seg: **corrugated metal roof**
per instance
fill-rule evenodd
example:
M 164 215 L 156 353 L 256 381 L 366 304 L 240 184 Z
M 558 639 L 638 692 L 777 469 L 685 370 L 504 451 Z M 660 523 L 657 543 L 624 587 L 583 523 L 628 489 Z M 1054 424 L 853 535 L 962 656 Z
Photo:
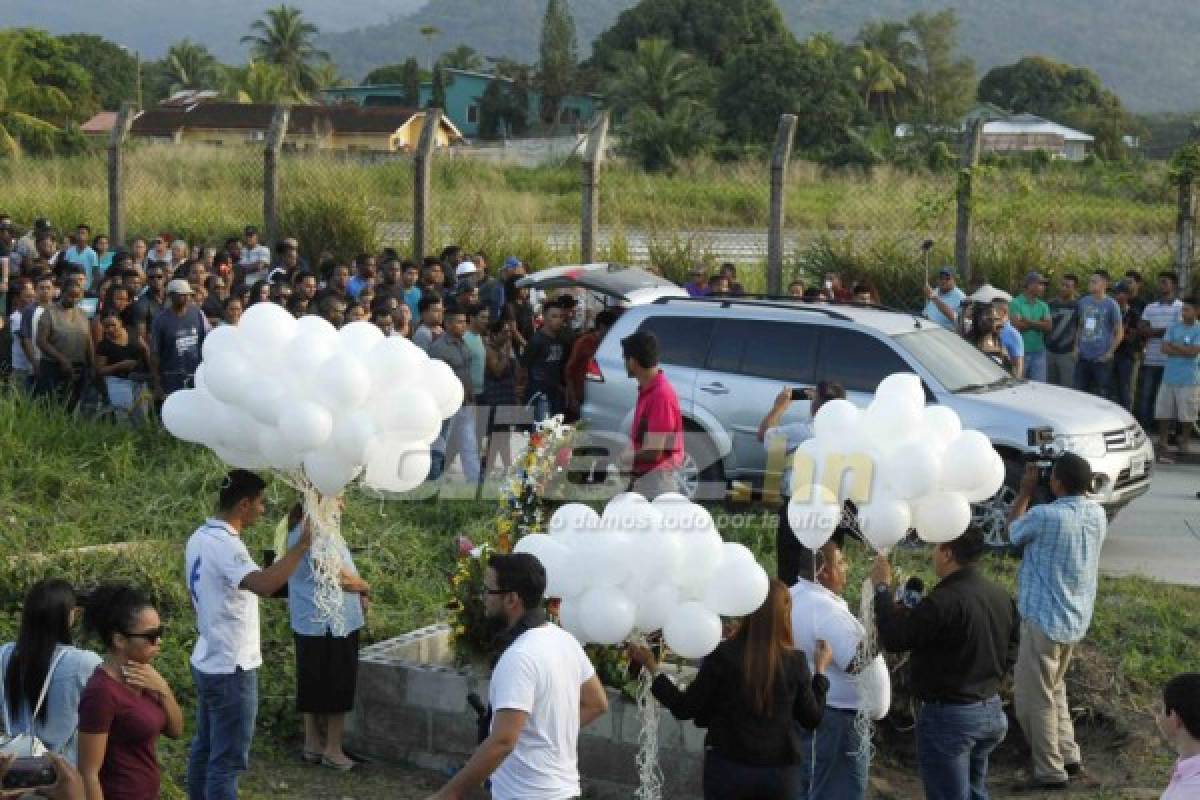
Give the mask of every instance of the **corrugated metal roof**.
M 186 108 L 158 108 L 146 110 L 135 119 L 132 129 L 133 134 L 157 136 L 172 135 L 181 129 L 198 129 L 269 130 L 276 106 L 263 104 L 245 104 L 226 102 L 203 102 Z M 291 107 L 288 130 L 292 134 L 329 130 L 338 133 L 392 133 L 405 125 L 414 115 L 423 114 L 420 110 L 397 107 L 378 107 L 366 108 L 347 104 L 343 105 L 297 105 Z M 454 136 L 461 136 L 450 122 L 442 117 Z
M 1094 142 L 1093 136 L 1031 114 L 1015 114 L 1003 119 L 990 121 L 985 123 L 983 133 L 987 135 L 1051 134 L 1061 136 L 1067 141 Z

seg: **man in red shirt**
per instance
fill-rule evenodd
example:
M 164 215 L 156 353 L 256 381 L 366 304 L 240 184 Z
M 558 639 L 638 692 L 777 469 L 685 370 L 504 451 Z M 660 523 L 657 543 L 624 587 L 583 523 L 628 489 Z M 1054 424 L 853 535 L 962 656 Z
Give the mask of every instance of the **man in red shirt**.
M 601 342 L 616 319 L 617 313 L 610 309 L 596 315 L 593 329 L 576 340 L 572 348 L 564 370 L 564 376 L 566 383 L 566 404 L 571 420 L 578 420 L 584 396 L 587 369 L 590 361 L 596 354 Z
M 638 394 L 631 435 L 634 450 L 631 489 L 651 499 L 668 492 L 682 491 L 678 471 L 684 460 L 684 434 L 682 417 L 676 393 L 658 365 L 658 344 L 655 336 L 648 332 L 638 332 L 623 339 L 621 343 L 628 374 L 638 382 Z

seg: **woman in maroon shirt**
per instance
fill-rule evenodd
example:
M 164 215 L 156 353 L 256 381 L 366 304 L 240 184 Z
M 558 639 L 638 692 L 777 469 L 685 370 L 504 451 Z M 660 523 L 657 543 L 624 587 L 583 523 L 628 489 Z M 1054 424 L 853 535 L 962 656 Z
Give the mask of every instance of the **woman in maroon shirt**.
M 136 589 L 121 585 L 106 585 L 97 589 L 86 603 L 83 626 L 103 640 L 106 648 L 103 662 L 92 675 L 80 699 L 78 757 L 87 800 L 153 800 L 159 796 L 160 778 L 155 745 L 160 733 L 176 739 L 183 734 L 183 714 L 168 685 L 150 663 L 158 654 L 164 630 L 156 610 Z

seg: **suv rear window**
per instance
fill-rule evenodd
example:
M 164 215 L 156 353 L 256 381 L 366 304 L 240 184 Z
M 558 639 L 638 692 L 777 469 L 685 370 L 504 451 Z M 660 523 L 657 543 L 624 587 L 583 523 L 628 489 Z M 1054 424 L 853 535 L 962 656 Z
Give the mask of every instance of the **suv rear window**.
M 839 382 L 846 391 L 873 392 L 884 378 L 895 372 L 912 372 L 912 368 L 886 343 L 869 335 L 856 331 L 824 325 L 821 329 L 821 342 L 818 374 L 821 380 Z
M 694 318 L 678 316 L 652 316 L 644 320 L 638 331 L 652 332 L 658 340 L 660 362 L 677 366 L 700 368 L 704 366 L 710 338 L 716 320 L 709 318 Z
M 817 338 L 816 329 L 811 326 L 784 322 L 744 320 L 720 320 L 717 326 L 711 347 L 707 366 L 709 370 L 745 375 L 804 385 L 814 383 Z

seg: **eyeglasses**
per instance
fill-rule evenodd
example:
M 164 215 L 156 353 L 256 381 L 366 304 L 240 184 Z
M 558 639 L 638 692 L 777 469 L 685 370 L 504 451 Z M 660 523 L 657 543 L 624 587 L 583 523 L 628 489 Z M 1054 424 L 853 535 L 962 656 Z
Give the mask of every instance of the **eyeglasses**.
M 151 644 L 156 644 L 162 640 L 164 633 L 164 629 L 161 625 L 160 627 L 144 632 L 122 632 L 128 638 L 139 638 L 144 639 Z
M 513 590 L 499 588 L 495 589 L 488 587 L 485 584 L 481 589 L 481 594 L 488 595 L 498 595 L 507 594 Z

